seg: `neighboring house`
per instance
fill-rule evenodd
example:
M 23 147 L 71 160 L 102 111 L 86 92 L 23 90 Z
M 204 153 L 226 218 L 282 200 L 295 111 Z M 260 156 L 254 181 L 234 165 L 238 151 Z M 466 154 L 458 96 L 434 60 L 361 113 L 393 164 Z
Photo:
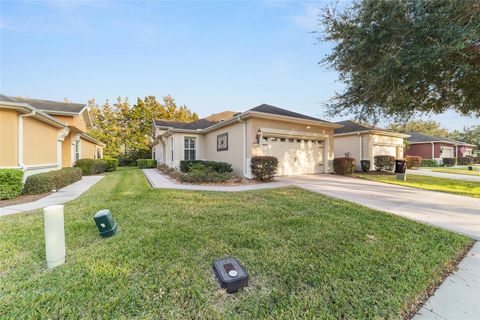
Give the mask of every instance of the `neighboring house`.
M 333 150 L 333 130 L 341 125 L 265 104 L 256 107 L 241 113 L 223 112 L 189 123 L 173 121 L 159 120 L 154 120 L 155 139 L 152 145 L 152 156 L 159 162 L 178 168 L 181 160 L 194 160 L 201 159 L 226 162 L 231 164 L 236 175 L 250 177 L 250 160 L 252 156 L 261 155 L 275 156 L 279 159 L 278 175 L 285 175 L 319 173 L 332 172 Z
M 473 156 L 473 149 L 475 145 L 459 141 L 441 137 L 431 136 L 416 132 L 406 132 L 411 136 L 408 140 L 408 146 L 406 151 L 406 155 L 413 156 L 419 156 L 425 159 L 433 159 L 441 162 L 441 158 L 449 158 L 458 157 Z
M 86 134 L 87 127 L 91 127 L 91 121 L 86 105 L 80 104 L 14 97 L 0 95 L 0 168 L 23 168 L 25 177 L 35 173 L 49 171 L 73 166 L 76 160 L 83 158 L 103 158 L 102 150 L 105 145 Z
M 334 149 L 335 157 L 343 157 L 348 156 L 356 159 L 357 170 L 361 169 L 360 160 L 370 160 L 372 171 L 374 168 L 374 157 L 378 155 L 389 155 L 398 158 L 403 158 L 404 139 L 409 137 L 409 135 L 389 131 L 382 128 L 374 127 L 348 120 L 348 121 L 335 122 L 343 127 L 335 129 L 334 134 L 335 145 Z

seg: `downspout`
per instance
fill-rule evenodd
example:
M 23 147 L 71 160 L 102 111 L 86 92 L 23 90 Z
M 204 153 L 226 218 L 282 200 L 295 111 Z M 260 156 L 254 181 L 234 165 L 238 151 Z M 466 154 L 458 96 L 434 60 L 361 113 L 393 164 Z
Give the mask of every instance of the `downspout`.
M 363 135 L 360 134 L 360 132 L 356 133 L 358 134 L 360 139 L 359 138 L 360 142 L 360 156 L 359 163 L 356 165 L 359 166 L 361 169 L 361 162 L 363 159 Z
M 247 145 L 246 141 L 247 139 L 247 133 L 246 122 L 240 119 L 240 115 L 237 116 L 237 121 L 243 123 L 243 131 L 244 135 L 243 140 L 243 176 L 246 177 L 247 177 L 247 158 L 246 160 L 247 154 Z
M 435 158 L 434 153 L 434 142 L 431 142 L 432 150 L 432 160 L 436 159 Z
M 23 152 L 23 118 L 32 116 L 36 115 L 36 112 L 37 111 L 33 110 L 29 113 L 20 115 L 18 119 L 18 162 L 19 168 L 20 166 L 24 172 L 27 168 L 25 164 L 24 165 Z

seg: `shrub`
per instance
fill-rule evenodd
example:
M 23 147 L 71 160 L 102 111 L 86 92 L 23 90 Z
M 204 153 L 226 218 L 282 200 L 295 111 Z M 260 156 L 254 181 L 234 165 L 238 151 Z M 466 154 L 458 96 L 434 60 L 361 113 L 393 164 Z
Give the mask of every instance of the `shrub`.
M 210 168 L 202 164 L 196 163 L 198 164 L 193 164 L 190 168 L 189 172 L 181 174 L 180 179 L 183 182 L 197 183 L 208 182 L 224 182 L 232 178 L 233 174 L 229 172 L 217 172 Z
M 196 164 L 201 164 L 207 167 L 216 172 L 220 173 L 233 172 L 233 169 L 231 163 L 213 161 L 199 160 L 183 160 L 181 161 L 180 162 L 180 171 L 184 173 L 188 173 L 191 169 L 192 166 Z
M 363 172 L 366 172 L 370 171 L 371 165 L 371 161 L 369 160 L 361 160 L 360 163 L 361 163 L 361 167 Z
M 82 170 L 79 168 L 64 168 L 60 170 L 52 171 L 45 173 L 40 173 L 48 176 L 51 178 L 55 188 L 57 190 L 62 188 L 77 181 L 81 180 L 82 174 Z
M 139 168 L 143 169 L 144 168 L 156 168 L 157 166 L 157 160 L 151 159 L 140 159 L 136 161 Z
M 134 166 L 138 165 L 137 162 L 140 159 L 148 159 L 152 157 L 151 149 L 132 149 L 134 150 L 130 150 L 124 154 L 118 156 L 120 166 Z
M 51 176 L 45 173 L 35 174 L 27 177 L 23 190 L 23 194 L 31 195 L 34 194 L 41 194 L 50 192 L 55 189 L 55 185 Z
M 409 169 L 413 168 L 417 168 L 421 166 L 422 162 L 422 158 L 419 156 L 405 156 L 405 159 L 407 163 L 407 168 Z
M 82 171 L 82 175 L 92 175 L 101 173 L 105 172 L 108 166 L 108 162 L 104 160 L 100 159 L 80 159 L 76 161 L 75 166 L 76 167 L 80 168 Z
M 456 165 L 456 158 L 442 158 L 442 162 L 444 166 L 450 167 Z
M 59 170 L 42 173 L 35 174 L 27 177 L 23 190 L 23 194 L 41 194 L 50 192 L 53 190 L 58 190 L 62 188 L 75 182 L 80 180 L 82 176 L 82 170 L 79 168 L 64 168 Z
M 472 165 L 473 163 L 473 159 L 474 161 L 473 157 L 465 156 L 467 157 L 461 157 L 457 158 L 457 164 L 460 165 Z
M 340 157 L 342 158 L 335 158 L 333 161 L 333 165 L 334 171 L 336 174 L 343 175 L 349 175 L 354 173 L 355 169 L 355 160 L 356 159 L 352 158 Z
M 250 166 L 252 175 L 255 180 L 266 181 L 272 181 L 277 171 L 278 167 L 278 158 L 271 156 L 255 156 L 251 158 L 251 162 Z
M 476 164 L 480 164 L 480 156 L 477 156 L 473 158 L 473 163 Z
M 166 172 L 170 167 L 168 165 L 164 164 L 158 164 L 157 167 L 158 170 L 162 172 Z
M 8 200 L 13 199 L 17 197 L 21 194 L 22 189 L 23 177 L 23 171 L 20 169 L 0 169 L 0 200 Z
M 105 160 L 107 162 L 107 166 L 106 171 L 108 172 L 112 172 L 116 170 L 119 164 L 119 160 L 115 158 L 108 157 L 104 157 L 104 162 Z
M 437 161 L 432 159 L 422 159 L 421 163 L 421 167 L 437 167 L 439 166 Z
M 388 155 L 379 155 L 374 157 L 374 164 L 377 171 L 388 171 L 390 172 L 394 171 L 395 163 L 395 157 Z

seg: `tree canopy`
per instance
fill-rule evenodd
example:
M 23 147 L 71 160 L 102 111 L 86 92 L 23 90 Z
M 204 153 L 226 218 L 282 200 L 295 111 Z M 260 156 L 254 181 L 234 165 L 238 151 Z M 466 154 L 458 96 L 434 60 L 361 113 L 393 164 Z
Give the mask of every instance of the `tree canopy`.
M 334 41 L 335 47 L 321 62 L 339 73 L 339 79 L 347 86 L 344 91 L 336 94 L 328 105 L 328 114 L 333 115 L 353 114 L 358 120 L 376 120 L 385 117 L 404 122 L 418 113 L 441 113 L 451 108 L 463 115 L 480 117 L 480 0 L 365 0 L 355 2 L 342 12 L 331 6 L 324 8 L 321 15 L 321 23 L 325 28 L 324 36 L 319 37 L 319 41 Z
M 396 132 L 417 132 L 422 133 L 428 135 L 442 137 L 449 137 L 449 132 L 447 128 L 442 127 L 440 123 L 436 121 L 430 120 L 412 120 L 405 123 L 392 123 L 386 128 Z
M 449 137 L 453 139 L 466 142 L 472 144 L 476 145 L 476 149 L 480 151 L 480 125 L 476 125 L 468 128 L 465 128 L 461 131 L 456 130 L 450 133 Z
M 93 98 L 88 103 L 93 126 L 89 131 L 90 135 L 106 144 L 104 151 L 105 155 L 116 157 L 127 154 L 132 151 L 148 151 L 153 138 L 152 121 L 156 119 L 174 120 L 187 122 L 198 120 L 198 115 L 185 106 L 177 106 L 174 100 L 171 96 L 167 96 L 163 97 L 162 102 L 157 101 L 155 96 L 148 96 L 143 99 L 137 98 L 137 103 L 131 106 L 127 98 L 123 99 L 120 96 L 112 106 L 108 100 L 100 107 Z

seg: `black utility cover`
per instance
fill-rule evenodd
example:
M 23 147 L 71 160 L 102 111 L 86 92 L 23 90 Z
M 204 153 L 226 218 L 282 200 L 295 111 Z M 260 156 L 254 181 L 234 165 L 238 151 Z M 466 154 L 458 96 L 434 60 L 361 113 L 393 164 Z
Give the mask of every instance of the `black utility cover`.
M 225 257 L 227 258 L 218 259 L 213 262 L 213 269 L 216 277 L 219 283 L 221 288 L 225 288 L 228 293 L 234 293 L 239 289 L 248 286 L 248 275 L 245 269 L 241 265 L 238 260 L 232 257 Z

